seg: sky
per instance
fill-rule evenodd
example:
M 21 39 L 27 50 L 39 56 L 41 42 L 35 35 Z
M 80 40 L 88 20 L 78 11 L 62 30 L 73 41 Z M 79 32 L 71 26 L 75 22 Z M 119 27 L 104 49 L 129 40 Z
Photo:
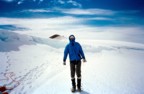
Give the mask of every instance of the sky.
M 0 0 L 0 17 L 7 17 L 24 18 L 45 17 L 64 16 L 69 16 L 85 18 L 93 18 L 86 22 L 87 24 L 100 25 L 109 25 L 113 24 L 117 25 L 118 24 L 123 25 L 128 24 L 130 25 L 143 24 L 144 10 L 144 1 L 142 0 Z M 120 21 L 109 21 L 114 18 Z M 99 21 L 95 21 L 98 20 L 99 18 Z
M 1 4 L 0 8 L 4 10 L 4 11 L 13 10 L 21 9 L 38 8 L 48 8 L 55 7 L 72 8 L 78 7 L 85 8 L 100 8 L 104 9 L 119 10 L 144 10 L 144 1 L 142 0 L 0 0 L 0 6 Z
M 56 31 L 72 32 L 76 31 L 79 32 L 83 32 L 88 31 L 89 33 L 94 32 L 104 32 L 107 34 L 109 34 L 107 39 L 119 38 L 119 35 L 121 39 L 126 38 L 128 39 L 131 35 L 131 39 L 137 42 L 141 41 L 144 42 L 142 39 L 137 38 L 144 35 L 144 0 L 0 0 L 0 30 L 4 30 L 17 31 L 15 30 L 23 31 L 27 30 L 36 31 L 43 31 L 58 32 Z M 99 39 L 105 39 L 104 35 L 102 34 L 103 37 Z M 137 36 L 136 38 L 132 39 L 133 38 L 132 36 Z M 110 32 L 110 31 L 114 33 L 108 33 Z M 99 36 L 96 37 L 99 38 Z M 113 38 L 112 35 L 113 34 Z

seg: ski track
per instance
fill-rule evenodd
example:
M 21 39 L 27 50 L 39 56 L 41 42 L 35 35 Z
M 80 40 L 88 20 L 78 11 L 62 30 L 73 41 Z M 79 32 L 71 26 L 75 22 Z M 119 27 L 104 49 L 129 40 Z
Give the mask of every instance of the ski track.
M 28 91 L 33 87 L 32 84 L 42 75 L 44 70 L 48 67 L 48 64 L 44 63 L 46 64 L 42 64 L 41 66 L 33 68 L 32 70 L 28 70 L 30 71 L 25 74 L 26 75 L 20 76 L 17 78 L 15 79 L 19 79 L 20 83 L 21 83 L 18 89 L 16 89 L 22 93 L 13 93 L 16 94 L 30 94 L 26 92 L 30 92 Z M 29 89 L 27 89 L 28 86 Z
M 38 68 L 38 66 L 30 70 L 25 74 L 17 77 L 15 76 L 14 75 L 13 79 L 20 82 L 20 85 L 14 89 L 16 89 L 13 94 L 30 94 L 25 91 L 30 91 L 28 90 L 29 89 L 25 90 L 27 86 L 30 90 L 32 87 L 33 82 L 37 79 L 42 75 L 44 70 L 48 67 L 48 64 L 47 63 L 43 63 L 45 64 L 41 64 Z M 9 86 L 14 86 L 15 82 L 14 84 L 13 81 L 8 77 L 10 77 L 9 73 L 11 73 L 9 69 L 11 65 L 12 62 L 11 62 L 10 58 L 6 52 L 5 56 L 6 54 L 7 59 L 6 63 L 7 65 L 5 69 L 5 72 L 1 73 L 2 74 L 7 74 L 5 78 L 5 80 L 9 81 L 10 82 L 5 85 Z M 26 70 L 22 70 L 20 71 L 24 71 Z
M 6 74 L 8 72 L 11 65 L 10 60 L 10 59 L 7 53 L 5 53 L 7 60 L 6 62 L 7 64 L 5 71 Z

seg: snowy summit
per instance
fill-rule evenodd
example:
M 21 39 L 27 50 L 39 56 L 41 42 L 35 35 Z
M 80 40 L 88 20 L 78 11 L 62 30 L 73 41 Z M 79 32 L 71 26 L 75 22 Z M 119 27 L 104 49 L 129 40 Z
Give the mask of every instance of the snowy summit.
M 80 44 L 85 55 L 82 56 L 87 58 L 85 58 L 87 62 L 81 62 L 81 93 L 76 90 L 75 94 L 144 94 L 144 59 L 143 61 L 144 53 L 144 38 L 143 40 L 144 32 L 144 0 L 0 0 L 0 94 L 6 93 L 11 94 L 74 94 L 71 92 L 72 82 L 71 84 L 70 65 L 69 58 L 63 62 L 64 50 L 66 45 L 70 44 L 69 35 L 75 35 L 75 42 Z M 71 48 L 72 56 L 74 52 Z M 67 54 L 71 50 L 66 50 Z M 78 52 L 78 48 L 74 48 Z M 73 58 L 77 58 L 74 54 Z M 66 63 L 65 67 L 63 63 Z

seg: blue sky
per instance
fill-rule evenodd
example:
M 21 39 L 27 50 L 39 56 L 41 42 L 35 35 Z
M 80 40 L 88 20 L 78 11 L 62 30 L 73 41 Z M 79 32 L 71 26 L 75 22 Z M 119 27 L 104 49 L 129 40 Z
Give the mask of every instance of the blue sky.
M 103 9 L 118 10 L 144 10 L 144 1 L 142 0 L 1 0 L 0 3 L 0 8 L 4 10 L 4 11 L 13 10 L 21 9 L 38 8 L 46 8 L 55 7 L 72 8 L 76 7 L 87 8 L 99 8 Z
M 102 21 L 102 19 L 98 21 L 92 19 L 84 23 L 88 24 L 101 26 L 106 25 L 139 25 L 143 24 L 144 10 L 144 1 L 142 0 L 1 0 L 0 3 L 0 16 L 3 17 L 25 18 L 46 17 L 65 16 L 71 16 L 83 18 L 92 18 L 99 17 L 104 18 Z M 77 8 L 79 13 L 69 13 L 67 12 L 69 8 L 71 12 L 74 11 L 70 9 L 75 9 L 74 12 Z M 107 11 L 101 12 L 101 14 L 95 13 L 92 14 L 91 12 L 99 11 L 97 12 L 99 12 L 105 10 Z M 104 15 L 109 11 L 114 12 L 110 14 L 112 15 Z M 28 11 L 30 10 L 45 10 L 45 11 L 36 11 L 38 12 Z M 80 14 L 80 13 L 85 11 L 86 9 L 88 13 L 84 13 Z M 113 21 L 107 19 L 112 19 L 115 18 L 115 21 Z M 64 12 L 63 8 L 64 10 L 65 8 L 66 12 Z M 48 10 L 51 12 L 46 11 L 46 10 Z
M 19 31 L 42 31 L 59 32 L 57 31 L 72 32 L 76 31 L 79 32 L 85 32 L 85 35 L 88 35 L 87 31 L 95 38 L 97 35 L 97 39 L 113 39 L 133 41 L 139 42 L 139 41 L 144 43 L 144 42 L 141 38 L 144 34 L 143 29 L 144 31 L 144 0 L 0 0 L 0 30 Z M 105 32 L 105 34 L 93 34 L 90 32 Z M 138 36 L 134 38 L 133 36 Z

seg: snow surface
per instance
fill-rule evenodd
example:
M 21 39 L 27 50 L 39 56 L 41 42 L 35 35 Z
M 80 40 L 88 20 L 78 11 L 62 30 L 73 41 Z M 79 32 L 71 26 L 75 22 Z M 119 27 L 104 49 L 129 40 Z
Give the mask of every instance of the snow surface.
M 13 72 L 12 78 L 21 83 L 13 90 L 12 90 L 10 94 L 71 94 L 70 90 L 71 86 L 70 70 L 69 65 L 69 60 L 67 60 L 67 64 L 65 67 L 63 64 L 63 52 L 64 48 L 68 42 L 66 39 L 60 40 L 55 40 L 47 38 L 38 37 L 38 36 L 22 34 L 22 33 L 0 31 L 0 66 L 1 64 L 0 71 L 0 85 L 14 86 L 18 83 L 12 81 L 11 78 L 4 80 L 1 79 L 6 79 L 6 77 L 10 77 L 8 73 L 5 78 L 4 74 L 7 73 Z M 144 64 L 143 60 L 144 54 L 144 44 L 137 43 L 133 43 L 121 41 L 105 40 L 95 40 L 81 39 L 83 40 L 78 39 L 78 41 L 82 46 L 86 56 L 87 62 L 82 64 L 82 87 L 83 91 L 81 93 L 77 92 L 74 94 L 144 94 Z

